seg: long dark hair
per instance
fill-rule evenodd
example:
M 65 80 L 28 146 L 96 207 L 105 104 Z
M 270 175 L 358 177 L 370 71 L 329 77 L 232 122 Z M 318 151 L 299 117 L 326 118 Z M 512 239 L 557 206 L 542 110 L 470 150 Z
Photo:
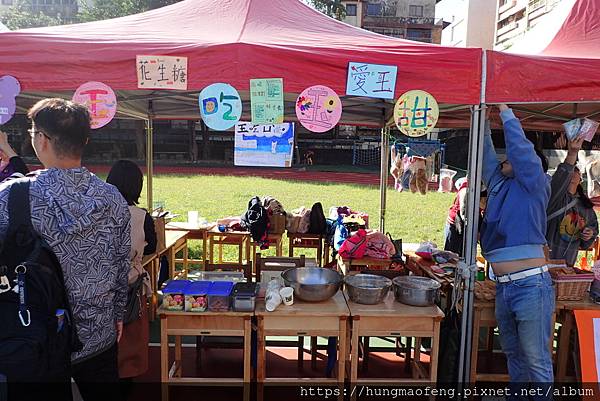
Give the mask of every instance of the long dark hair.
M 138 203 L 142 188 L 143 182 L 143 175 L 139 167 L 134 162 L 126 160 L 119 160 L 114 164 L 109 173 L 106 182 L 115 186 L 126 200 L 127 204 L 131 206 Z
M 584 207 L 592 209 L 594 205 L 585 192 L 581 184 L 578 184 L 576 191 L 580 200 Z

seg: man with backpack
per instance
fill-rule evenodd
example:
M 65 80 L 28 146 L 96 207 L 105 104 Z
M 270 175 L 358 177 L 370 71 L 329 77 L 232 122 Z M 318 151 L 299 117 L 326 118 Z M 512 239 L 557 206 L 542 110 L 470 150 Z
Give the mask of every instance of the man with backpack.
M 35 153 L 46 169 L 19 180 L 7 182 L 0 187 L 0 264 L 0 281 L 8 282 L 12 290 L 0 294 L 0 315 L 12 320 L 13 338 L 9 330 L 0 330 L 0 373 L 8 376 L 9 398 L 11 390 L 11 375 L 18 383 L 22 378 L 18 367 L 28 365 L 26 353 L 20 351 L 12 353 L 12 364 L 2 359 L 2 348 L 7 344 L 14 344 L 15 338 L 25 336 L 39 344 L 39 351 L 49 362 L 40 363 L 40 368 L 34 377 L 24 377 L 34 381 L 39 376 L 41 382 L 48 378 L 44 371 L 57 357 L 53 341 L 60 341 L 58 334 L 70 323 L 71 315 L 81 347 L 76 347 L 77 341 L 72 341 L 64 347 L 66 353 L 71 353 L 71 366 L 66 366 L 63 379 L 68 381 L 73 377 L 84 400 L 119 400 L 117 346 L 122 329 L 122 322 L 127 296 L 127 275 L 130 264 L 130 216 L 126 202 L 115 187 L 104 182 L 81 166 L 81 158 L 90 133 L 90 117 L 86 107 L 61 99 L 44 99 L 35 104 L 27 113 L 33 124 L 29 132 Z M 47 294 L 40 290 L 44 283 L 36 280 L 43 268 L 58 283 L 64 284 L 67 302 L 59 303 L 60 290 Z M 47 250 L 48 258 L 41 264 L 35 252 L 25 253 L 20 247 L 33 243 Z M 46 320 L 44 315 L 54 311 L 44 311 L 40 305 L 64 305 Z M 52 275 L 48 266 L 55 264 L 53 260 L 60 265 L 59 273 Z M 15 226 L 19 220 L 19 225 L 30 229 L 15 233 Z M 9 260 L 19 253 L 23 254 L 19 260 Z M 21 199 L 22 204 L 16 204 L 15 199 Z M 19 297 L 9 298 L 15 292 Z M 37 331 L 27 330 L 35 326 Z M 18 393 L 14 399 L 22 399 Z M 51 323 L 44 325 L 44 319 Z M 7 250 L 8 243 L 13 249 Z

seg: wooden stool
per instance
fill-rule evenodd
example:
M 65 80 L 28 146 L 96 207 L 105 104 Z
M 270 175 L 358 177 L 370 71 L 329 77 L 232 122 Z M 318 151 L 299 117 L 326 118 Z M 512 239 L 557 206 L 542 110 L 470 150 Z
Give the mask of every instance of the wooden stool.
M 218 263 L 223 263 L 223 245 L 238 246 L 238 259 L 237 263 L 242 264 L 244 257 L 246 261 L 250 261 L 250 233 L 246 232 L 226 232 L 210 231 L 207 233 L 208 245 L 208 260 L 210 264 L 215 264 L 214 251 L 214 246 L 219 245 L 219 254 Z
M 318 265 L 321 267 L 329 263 L 329 245 L 324 240 L 324 236 L 319 234 L 297 233 L 289 233 L 287 234 L 289 241 L 289 257 L 294 257 L 294 248 L 311 249 L 316 249 L 317 253 L 316 257 Z

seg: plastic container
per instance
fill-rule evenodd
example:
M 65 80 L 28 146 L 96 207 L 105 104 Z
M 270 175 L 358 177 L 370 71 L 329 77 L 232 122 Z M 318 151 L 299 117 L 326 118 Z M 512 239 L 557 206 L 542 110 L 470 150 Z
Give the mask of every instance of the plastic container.
M 197 281 L 193 282 L 186 287 L 184 291 L 185 303 L 185 312 L 205 312 L 208 308 L 208 292 L 213 282 L 207 281 Z
M 209 311 L 216 312 L 224 312 L 229 310 L 231 305 L 231 294 L 234 284 L 233 282 L 229 281 L 215 281 L 211 286 L 208 292 L 208 307 Z
M 246 281 L 246 279 L 243 272 L 223 271 L 203 271 L 200 275 L 200 280 L 209 281 L 223 281 L 238 282 L 242 282 Z
M 162 308 L 166 310 L 173 311 L 184 311 L 184 291 L 189 284 L 190 286 L 190 280 L 171 280 L 164 288 L 162 291 L 163 295 Z
M 457 173 L 456 171 L 442 168 L 440 171 L 440 179 L 439 183 L 438 192 L 453 192 L 453 178 Z
M 258 283 L 236 283 L 233 290 L 233 310 L 236 311 L 247 312 L 251 312 L 255 310 L 256 298 L 260 287 Z

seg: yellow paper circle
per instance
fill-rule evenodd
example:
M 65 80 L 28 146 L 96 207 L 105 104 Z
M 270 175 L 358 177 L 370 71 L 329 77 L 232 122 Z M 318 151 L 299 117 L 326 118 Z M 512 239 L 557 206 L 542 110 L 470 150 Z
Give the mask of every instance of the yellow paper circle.
M 396 103 L 394 110 L 394 118 L 397 128 L 404 134 L 411 137 L 417 137 L 425 135 L 429 132 L 436 126 L 439 116 L 439 110 L 437 102 L 433 96 L 425 91 L 417 90 L 412 90 L 402 94 Z

